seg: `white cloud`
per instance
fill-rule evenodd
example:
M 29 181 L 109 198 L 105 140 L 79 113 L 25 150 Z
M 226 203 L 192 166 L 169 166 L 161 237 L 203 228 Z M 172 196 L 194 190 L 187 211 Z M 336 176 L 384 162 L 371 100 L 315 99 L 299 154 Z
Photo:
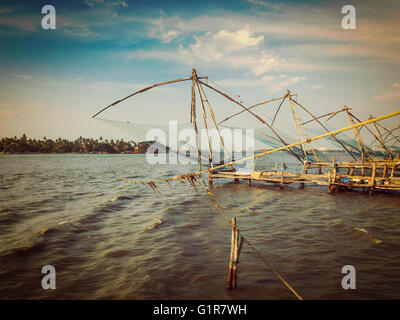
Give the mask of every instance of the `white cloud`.
M 20 17 L 1 17 L 0 22 L 0 26 L 17 29 L 17 30 L 25 32 L 33 32 L 39 30 L 40 24 L 32 16 L 22 16 Z
M 14 115 L 14 111 L 10 109 L 0 109 L 0 118 L 4 118 L 13 116 Z
M 268 88 L 268 90 L 273 92 L 280 91 L 284 89 L 289 88 L 290 86 L 295 84 L 305 79 L 305 76 L 294 76 L 296 77 L 287 78 L 287 79 L 274 84 Z
M 21 79 L 31 79 L 33 78 L 32 75 L 24 74 L 13 74 L 14 77 Z
M 313 90 L 317 90 L 325 86 L 321 84 L 317 84 L 319 85 L 312 85 L 309 87 Z
M 255 0 L 248 0 L 248 2 L 256 5 L 260 5 L 267 8 L 275 10 L 280 10 L 284 8 L 285 6 L 284 4 L 280 3 L 273 3 L 265 1 Z
M 242 29 L 232 32 L 225 30 L 221 30 L 213 34 L 209 32 L 200 37 L 195 36 L 195 43 L 188 46 L 187 53 L 195 56 L 195 58 L 207 61 L 224 58 L 227 54 L 243 50 L 250 47 L 254 47 L 264 40 L 264 36 L 253 37 L 250 31 L 246 29 Z
M 273 80 L 274 78 L 273 76 L 269 76 L 267 75 L 265 76 L 260 80 L 265 83 L 265 82 L 269 82 Z
M 208 32 L 201 36 L 194 36 L 195 42 L 187 46 L 179 45 L 177 50 L 154 51 L 142 51 L 140 50 L 129 53 L 125 58 L 130 59 L 136 58 L 143 59 L 157 59 L 165 61 L 173 61 L 190 65 L 208 64 L 213 66 L 222 65 L 248 70 L 254 74 L 260 76 L 271 70 L 277 70 L 284 60 L 277 56 L 271 54 L 259 49 L 258 45 L 264 40 L 264 35 L 253 35 L 249 29 L 245 28 L 233 32 L 225 30 L 220 30 L 215 33 Z
M 274 78 L 275 77 L 271 75 L 267 75 L 259 79 L 251 79 L 253 80 L 245 79 L 227 79 L 216 81 L 217 85 L 224 87 L 248 87 L 263 86 L 263 88 L 266 84 L 271 82 Z
M 183 32 L 179 29 L 183 26 L 181 25 L 176 25 L 180 23 L 171 23 L 172 20 L 178 22 L 181 20 L 178 18 L 169 18 L 163 13 L 159 19 L 151 19 L 147 21 L 141 21 L 149 23 L 153 25 L 149 31 L 149 36 L 153 38 L 160 39 L 162 43 L 169 43 L 176 38 Z
M 400 98 L 400 92 L 389 92 L 381 95 L 375 96 L 372 98 L 375 100 L 388 100 L 396 98 Z
M 128 4 L 124 1 L 116 1 L 108 0 L 110 1 L 102 0 L 85 0 L 84 2 L 91 8 L 92 8 L 99 5 L 108 6 L 117 6 L 121 5 L 123 7 L 128 7 Z

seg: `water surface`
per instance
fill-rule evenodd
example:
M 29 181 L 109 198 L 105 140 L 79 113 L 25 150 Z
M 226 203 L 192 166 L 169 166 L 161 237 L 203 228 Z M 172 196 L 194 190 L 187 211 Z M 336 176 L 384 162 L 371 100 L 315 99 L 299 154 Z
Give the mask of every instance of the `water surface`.
M 225 290 L 230 248 L 231 231 L 205 192 L 196 192 L 192 187 L 178 182 L 159 186 L 163 196 L 156 195 L 148 185 L 127 184 L 116 178 L 109 166 L 128 179 L 145 179 L 194 171 L 196 166 L 148 166 L 143 155 L 0 155 L 0 299 L 294 299 L 293 295 L 245 244 L 241 253 L 238 277 L 238 291 Z M 376 194 L 372 196 L 358 192 L 327 193 L 326 187 L 309 187 L 289 186 L 282 190 L 275 186 L 254 183 L 250 188 L 246 183 L 234 183 L 228 180 L 216 180 L 212 191 L 228 217 L 236 216 L 240 229 L 255 246 L 291 285 L 306 299 L 400 299 L 400 293 L 400 198 L 398 194 Z M 56 290 L 43 290 L 41 286 L 41 267 L 48 264 L 53 265 L 57 270 Z M 345 265 L 356 266 L 357 290 L 343 290 L 341 286 L 341 268 Z M 259 161 L 260 166 L 275 167 L 274 159 Z

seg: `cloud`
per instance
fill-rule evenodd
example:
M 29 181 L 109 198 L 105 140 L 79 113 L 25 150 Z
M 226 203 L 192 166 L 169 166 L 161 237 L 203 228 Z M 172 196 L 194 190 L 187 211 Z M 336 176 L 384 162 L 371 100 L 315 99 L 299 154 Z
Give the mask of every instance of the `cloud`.
M 274 80 L 274 76 L 270 75 L 266 75 L 259 79 L 227 79 L 216 81 L 217 85 L 224 87 L 236 87 L 234 88 L 241 87 L 249 87 L 264 86 Z
M 245 70 L 249 70 L 254 74 L 260 76 L 271 70 L 277 70 L 284 60 L 279 57 L 260 49 L 259 46 L 264 40 L 264 36 L 254 34 L 247 28 L 234 31 L 220 30 L 214 33 L 208 32 L 200 36 L 194 36 L 194 43 L 187 45 L 186 47 L 181 44 L 174 50 L 148 50 L 150 51 L 138 50 L 130 53 L 126 55 L 127 60 L 136 58 L 143 59 L 156 59 L 164 61 L 173 61 L 189 65 L 203 65 L 233 67 Z
M 13 74 L 14 77 L 21 79 L 32 79 L 32 75 L 22 74 Z
M 3 27 L 10 28 L 25 32 L 33 32 L 39 30 L 40 26 L 40 21 L 39 19 L 39 24 L 37 18 L 35 19 L 31 16 L 20 16 L 18 17 L 1 17 L 0 22 L 0 27 Z
M 373 97 L 374 100 L 388 100 L 396 98 L 400 98 L 400 91 L 389 91 L 389 92 L 379 95 Z M 392 87 L 396 88 L 400 88 L 400 83 L 394 83 L 393 82 Z
M 269 9 L 277 10 L 281 10 L 283 9 L 285 5 L 281 3 L 273 3 L 265 1 L 255 0 L 248 0 L 248 2 L 256 5 L 260 5 Z
M 232 32 L 225 30 L 221 30 L 213 34 L 209 32 L 200 37 L 195 36 L 195 43 L 190 45 L 185 52 L 185 54 L 193 55 L 196 59 L 200 59 L 206 61 L 210 61 L 215 59 L 219 60 L 225 57 L 227 54 L 243 50 L 244 49 L 257 46 L 260 42 L 264 40 L 263 34 L 257 37 L 253 36 L 249 30 L 245 29 L 242 29 Z
M 312 85 L 309 87 L 313 90 L 317 90 L 325 86 L 321 84 L 317 84 L 319 85 Z
M 116 1 L 108 0 L 110 1 L 102 0 L 85 0 L 84 3 L 86 3 L 90 8 L 94 8 L 96 6 L 105 6 L 109 7 L 122 5 L 120 6 L 124 7 L 128 7 L 128 4 L 124 1 Z
M 13 116 L 15 114 L 13 110 L 9 109 L 0 109 L 0 118 L 1 118 L 5 117 L 4 118 Z
M 396 98 L 400 98 L 400 92 L 388 92 L 381 95 L 375 96 L 372 98 L 375 100 L 387 100 Z
M 305 78 L 305 76 L 297 76 L 289 78 L 274 84 L 268 88 L 268 90 L 273 92 L 280 91 L 284 89 L 288 88 L 292 85 L 304 80 Z
M 173 40 L 177 38 L 182 32 L 182 30 L 178 30 L 183 26 L 178 26 L 174 23 L 170 23 L 171 19 L 180 22 L 180 18 L 168 18 L 163 12 L 159 19 L 152 19 L 140 21 L 143 22 L 152 24 L 152 26 L 149 30 L 149 36 L 153 38 L 159 39 L 163 43 L 169 43 Z
M 1 8 L 0 9 L 0 14 L 4 14 L 9 13 L 13 11 L 13 8 L 5 7 Z

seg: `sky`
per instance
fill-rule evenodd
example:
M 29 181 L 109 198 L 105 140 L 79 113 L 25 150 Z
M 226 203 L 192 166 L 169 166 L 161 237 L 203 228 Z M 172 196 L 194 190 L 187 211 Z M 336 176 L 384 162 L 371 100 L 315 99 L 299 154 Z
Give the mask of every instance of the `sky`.
M 0 137 L 26 136 L 34 138 L 62 138 L 75 139 L 79 137 L 132 138 L 118 123 L 92 119 L 92 115 L 112 102 L 153 83 L 190 76 L 192 67 L 208 77 L 210 81 L 248 106 L 272 98 L 284 96 L 287 89 L 298 95 L 298 101 L 318 115 L 337 110 L 347 105 L 364 120 L 372 114 L 377 116 L 400 109 L 400 1 L 265 1 L 261 0 L 199 1 L 134 1 L 107 0 L 35 1 L 1 0 L 0 5 Z M 158 88 L 136 97 L 106 111 L 101 116 L 106 119 L 135 123 L 165 125 L 171 120 L 188 123 L 190 115 L 190 82 Z M 218 120 L 238 111 L 238 107 L 207 91 Z M 342 29 L 342 6 L 352 4 L 356 10 L 356 30 Z M 42 7 L 49 4 L 56 8 L 56 30 L 42 29 Z M 260 114 L 273 116 L 277 103 L 260 108 Z M 287 110 L 278 116 L 280 123 L 290 126 L 290 114 Z M 254 124 L 243 118 L 238 125 L 250 127 Z M 344 127 L 348 122 L 335 124 Z

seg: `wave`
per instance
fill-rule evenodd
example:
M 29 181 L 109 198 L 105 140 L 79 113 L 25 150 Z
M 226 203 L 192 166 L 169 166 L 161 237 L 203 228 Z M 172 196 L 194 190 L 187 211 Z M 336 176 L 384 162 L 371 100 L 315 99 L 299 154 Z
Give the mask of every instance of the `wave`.
M 25 256 L 32 253 L 38 252 L 42 250 L 45 244 L 43 241 L 34 241 L 26 245 L 10 249 L 1 254 L 2 258 L 12 257 L 16 257 Z
M 358 232 L 366 235 L 368 240 L 372 242 L 372 243 L 377 245 L 382 243 L 384 241 L 382 240 L 377 239 L 369 233 L 366 229 L 362 228 L 354 228 L 352 229 Z
M 154 219 L 154 224 L 146 228 L 145 230 L 150 231 L 155 229 L 164 222 L 160 219 L 162 218 L 154 218 L 153 221 Z
M 131 251 L 127 250 L 114 250 L 106 253 L 104 255 L 105 258 L 119 258 L 132 255 Z

